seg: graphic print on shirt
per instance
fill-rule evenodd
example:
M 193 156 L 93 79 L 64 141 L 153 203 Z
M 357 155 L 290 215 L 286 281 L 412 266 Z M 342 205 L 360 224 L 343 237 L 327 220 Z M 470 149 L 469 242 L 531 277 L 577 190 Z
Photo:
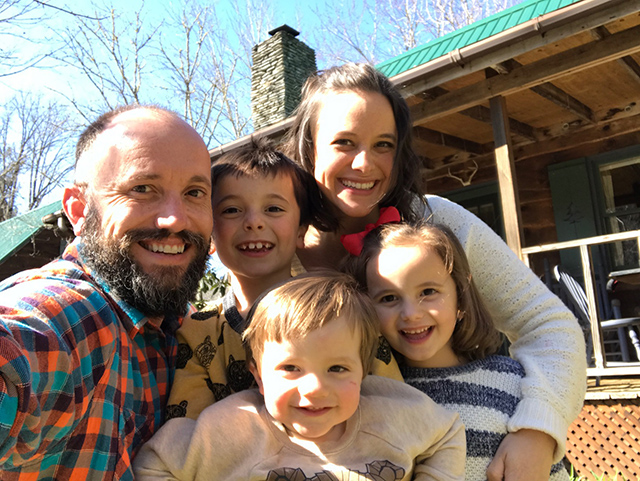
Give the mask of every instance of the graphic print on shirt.
M 186 417 L 188 401 L 184 400 L 177 405 L 168 405 L 166 409 L 165 422 L 173 418 Z
M 401 480 L 405 474 L 405 470 L 389 461 L 383 461 L 379 460 L 371 463 L 367 463 L 365 472 L 355 470 L 329 471 L 323 471 L 315 474 L 311 477 L 307 477 L 301 468 L 281 468 L 269 471 L 266 481 L 394 481 Z
M 220 383 L 213 383 L 211 379 L 207 378 L 205 381 L 207 386 L 212 393 L 216 402 L 221 400 L 232 394 L 230 387 L 228 385 Z
M 213 308 L 206 310 L 196 312 L 191 315 L 191 319 L 198 321 L 202 321 L 210 319 L 213 317 L 219 317 L 219 311 L 217 307 L 213 307 Z
M 238 360 L 237 362 L 231 354 L 227 366 L 227 379 L 229 387 L 233 392 L 237 392 L 248 389 L 254 385 L 254 378 L 248 368 L 245 360 Z
M 200 363 L 205 369 L 209 368 L 214 358 L 217 349 L 211 341 L 211 336 L 207 335 L 202 343 L 197 346 L 194 351 L 195 356 L 197 357 Z
M 193 356 L 193 352 L 191 348 L 188 344 L 184 343 L 179 343 L 178 347 L 176 365 L 176 369 L 184 369 L 189 361 Z
M 383 362 L 388 366 L 392 359 L 392 352 L 391 347 L 388 342 L 384 337 L 380 336 L 379 339 L 379 343 L 378 348 L 376 354 L 377 359 Z

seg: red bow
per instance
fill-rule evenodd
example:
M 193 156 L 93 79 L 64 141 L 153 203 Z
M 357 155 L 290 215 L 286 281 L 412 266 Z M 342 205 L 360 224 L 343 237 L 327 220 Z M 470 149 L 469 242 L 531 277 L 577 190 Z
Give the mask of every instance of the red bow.
M 359 256 L 363 247 L 363 239 L 369 232 L 383 224 L 400 222 L 401 218 L 398 210 L 394 207 L 386 207 L 380 209 L 380 216 L 375 224 L 367 224 L 364 231 L 352 234 L 342 235 L 340 239 L 346 250 L 352 255 Z

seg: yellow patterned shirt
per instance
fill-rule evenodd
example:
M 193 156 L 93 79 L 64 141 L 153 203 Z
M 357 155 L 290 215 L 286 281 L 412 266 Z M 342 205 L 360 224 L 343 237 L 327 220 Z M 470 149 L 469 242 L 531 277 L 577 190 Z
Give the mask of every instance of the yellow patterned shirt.
M 185 318 L 176 335 L 179 343 L 177 362 L 173 386 L 170 393 L 166 419 L 177 417 L 187 417 L 195 420 L 206 407 L 232 394 L 256 385 L 247 365 L 246 354 L 241 337 L 244 325 L 244 321 L 237 310 L 235 297 L 230 289 L 223 299 L 210 304 L 205 309 Z M 373 369 L 374 374 L 402 381 L 400 371 L 387 342 L 382 337 Z

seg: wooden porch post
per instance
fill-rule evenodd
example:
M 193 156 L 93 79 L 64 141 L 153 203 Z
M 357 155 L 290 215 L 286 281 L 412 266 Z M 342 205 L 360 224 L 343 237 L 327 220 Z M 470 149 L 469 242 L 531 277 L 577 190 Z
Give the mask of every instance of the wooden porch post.
M 500 193 L 507 245 L 522 259 L 521 229 L 520 208 L 513 150 L 511 141 L 506 103 L 503 96 L 497 96 L 490 99 L 490 106 L 495 148 L 495 154 Z

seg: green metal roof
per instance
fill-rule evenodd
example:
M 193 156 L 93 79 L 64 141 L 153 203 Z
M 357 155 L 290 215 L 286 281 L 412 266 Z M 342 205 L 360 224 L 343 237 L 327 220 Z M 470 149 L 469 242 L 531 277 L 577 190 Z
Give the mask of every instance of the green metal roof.
M 60 200 L 47 205 L 37 208 L 26 213 L 7 220 L 0 223 L 0 263 L 4 262 L 6 259 L 17 251 L 34 235 L 41 229 L 45 227 L 41 219 L 47 215 L 62 209 L 62 204 Z
M 415 67 L 447 54 L 452 51 L 462 48 L 502 32 L 508 29 L 526 22 L 541 15 L 546 14 L 578 2 L 582 0 L 527 0 L 522 3 L 455 31 L 379 64 L 375 67 L 387 76 L 392 77 Z

